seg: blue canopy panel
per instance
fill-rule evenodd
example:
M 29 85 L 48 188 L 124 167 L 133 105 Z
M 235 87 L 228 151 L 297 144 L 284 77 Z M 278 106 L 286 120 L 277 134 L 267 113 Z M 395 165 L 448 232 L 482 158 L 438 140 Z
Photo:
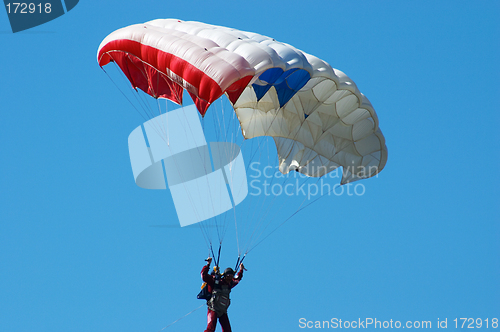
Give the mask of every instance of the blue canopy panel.
M 259 76 L 259 80 L 266 85 L 261 85 L 255 84 L 251 85 L 253 86 L 258 102 L 266 94 L 273 85 L 284 73 L 283 69 L 279 68 L 270 68 L 264 72 Z
M 267 93 L 272 86 L 275 87 L 280 105 L 282 107 L 308 82 L 311 77 L 309 73 L 306 70 L 295 68 L 285 71 L 280 68 L 270 68 L 259 76 L 259 80 L 262 82 L 267 83 L 266 85 L 252 84 L 254 90 L 258 101 Z

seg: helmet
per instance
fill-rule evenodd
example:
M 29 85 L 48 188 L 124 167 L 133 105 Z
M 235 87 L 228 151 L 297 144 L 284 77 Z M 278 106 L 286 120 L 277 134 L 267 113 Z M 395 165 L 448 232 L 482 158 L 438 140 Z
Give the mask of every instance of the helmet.
M 230 274 L 234 275 L 235 273 L 233 269 L 229 267 L 224 270 L 224 275 Z

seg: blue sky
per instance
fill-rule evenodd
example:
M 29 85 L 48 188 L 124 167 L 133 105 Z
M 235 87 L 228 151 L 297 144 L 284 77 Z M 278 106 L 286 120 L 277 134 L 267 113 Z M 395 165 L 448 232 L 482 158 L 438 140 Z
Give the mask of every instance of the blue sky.
M 176 224 L 175 210 L 168 192 L 141 189 L 134 184 L 127 147 L 127 136 L 143 121 L 97 65 L 96 53 L 101 40 L 117 28 L 158 18 L 176 18 L 227 26 L 268 35 L 322 58 L 351 77 L 376 108 L 389 151 L 389 162 L 379 176 L 365 181 L 366 193 L 360 196 L 325 197 L 289 221 L 253 251 L 245 261 L 248 270 L 242 283 L 234 290 L 229 315 L 234 331 L 299 331 L 299 318 L 313 321 L 337 318 L 351 321 L 370 317 L 382 321 L 432 321 L 447 319 L 449 329 L 456 317 L 500 319 L 500 273 L 499 142 L 500 44 L 499 3 L 495 1 L 332 1 L 255 1 L 243 4 L 218 1 L 90 1 L 81 1 L 70 13 L 41 26 L 12 35 L 6 13 L 0 14 L 0 36 L 4 51 L 0 53 L 1 138 L 0 299 L 1 331 L 158 331 L 202 304 L 195 298 L 200 285 L 199 273 L 208 252 L 198 228 L 150 227 Z M 164 331 L 204 330 L 205 308 L 200 309 Z M 234 265 L 235 251 L 229 244 L 221 263 Z

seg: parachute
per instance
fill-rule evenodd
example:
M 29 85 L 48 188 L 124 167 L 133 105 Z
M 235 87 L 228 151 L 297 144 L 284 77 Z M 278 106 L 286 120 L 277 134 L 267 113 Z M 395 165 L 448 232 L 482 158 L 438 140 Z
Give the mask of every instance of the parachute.
M 271 137 L 276 147 L 279 170 L 283 175 L 295 171 L 307 177 L 321 177 L 342 166 L 341 185 L 376 176 L 386 165 L 388 152 L 375 109 L 350 78 L 324 61 L 290 45 L 260 34 L 196 22 L 183 21 L 175 19 L 158 19 L 141 24 L 131 25 L 111 33 L 100 44 L 97 56 L 98 64 L 102 67 L 113 61 L 119 67 L 134 89 L 139 89 L 156 99 L 167 99 L 177 104 L 182 104 L 184 89 L 188 92 L 202 117 L 206 116 L 210 106 L 223 95 L 227 96 L 238 121 L 239 129 L 245 140 L 260 137 Z
M 282 173 L 296 170 L 308 176 L 320 176 L 342 165 L 345 169 L 342 184 L 374 176 L 384 168 L 387 160 L 387 150 L 384 137 L 380 129 L 377 116 L 370 102 L 344 73 L 333 68 L 325 61 L 296 49 L 292 46 L 258 34 L 195 22 L 186 22 L 174 19 L 160 19 L 141 24 L 129 26 L 111 33 L 101 44 L 98 51 L 98 64 L 103 66 L 112 61 L 116 62 L 133 85 L 155 98 L 166 98 L 176 103 L 182 103 L 182 94 L 184 89 L 188 91 L 201 114 L 205 115 L 209 106 L 223 94 L 227 95 L 233 106 L 241 125 L 243 136 L 248 139 L 259 136 L 272 136 L 276 144 Z

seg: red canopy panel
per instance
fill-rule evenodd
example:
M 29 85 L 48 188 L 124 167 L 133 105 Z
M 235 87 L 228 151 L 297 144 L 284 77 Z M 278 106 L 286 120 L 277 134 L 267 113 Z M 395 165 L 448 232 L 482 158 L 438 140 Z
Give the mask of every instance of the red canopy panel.
M 126 39 L 117 39 L 107 43 L 99 50 L 98 61 L 101 67 L 111 62 L 116 62 L 129 80 L 134 88 L 138 88 L 155 98 L 166 98 L 181 105 L 183 88 L 189 92 L 202 116 L 206 113 L 208 107 L 226 91 L 229 98 L 234 104 L 254 75 L 241 76 L 235 81 L 230 83 L 229 87 L 224 90 L 215 80 L 191 63 L 175 55 L 135 41 Z M 223 80 L 225 86 L 229 83 Z

